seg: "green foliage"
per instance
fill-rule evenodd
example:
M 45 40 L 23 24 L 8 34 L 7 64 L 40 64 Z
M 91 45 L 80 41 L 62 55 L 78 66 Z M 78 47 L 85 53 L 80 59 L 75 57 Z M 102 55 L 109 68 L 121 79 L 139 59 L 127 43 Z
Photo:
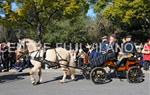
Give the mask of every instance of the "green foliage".
M 99 12 L 103 10 L 107 5 L 107 0 L 98 0 L 95 5 L 94 8 L 94 9 L 97 13 L 98 10 Z
M 109 20 L 100 15 L 97 15 L 97 18 L 94 20 L 90 20 L 88 21 L 86 29 L 88 34 L 90 38 L 89 37 L 89 41 L 95 43 L 95 42 L 99 43 L 100 42 L 102 37 L 104 36 L 108 36 L 112 34 L 118 32 L 116 31 L 120 31 L 119 27 L 117 30 L 116 28 Z
M 88 35 L 87 31 L 84 30 L 84 29 L 86 25 L 86 18 L 85 18 L 82 16 L 78 16 L 78 17 L 71 19 L 66 19 L 56 22 L 56 24 L 51 26 L 53 26 L 54 27 L 49 26 L 49 30 L 44 37 L 43 36 L 45 42 L 55 43 L 57 42 L 74 43 L 87 42 L 89 38 Z
M 99 13 L 101 12 L 103 16 L 112 21 L 114 25 L 116 25 L 122 28 L 123 29 L 135 30 L 139 29 L 148 28 L 148 24 L 150 19 L 150 1 L 148 0 L 114 0 L 112 1 L 114 2 L 110 3 L 109 4 L 107 0 L 98 0 L 94 7 L 96 12 Z
M 23 30 L 27 32 L 25 37 L 31 37 L 35 39 L 42 40 L 50 42 L 63 41 L 68 41 L 66 40 L 73 42 L 73 40 L 78 41 L 78 42 L 84 40 L 86 39 L 78 35 L 82 33 L 78 32 L 83 28 L 82 24 L 80 27 L 80 23 L 76 22 L 79 21 L 81 16 L 85 16 L 85 15 L 87 12 L 89 6 L 86 2 L 86 0 L 6 0 L 6 2 L 2 4 L 1 8 L 5 11 L 5 15 L 6 15 L 4 19 L 3 18 L 1 23 L 3 22 L 4 26 L 8 28 L 11 27 L 16 30 Z M 20 7 L 15 11 L 12 11 L 11 8 L 11 3 L 14 2 Z M 20 36 L 25 34 L 19 32 L 17 35 Z M 68 36 L 68 40 L 67 38 Z M 76 38 L 77 36 L 77 40 Z

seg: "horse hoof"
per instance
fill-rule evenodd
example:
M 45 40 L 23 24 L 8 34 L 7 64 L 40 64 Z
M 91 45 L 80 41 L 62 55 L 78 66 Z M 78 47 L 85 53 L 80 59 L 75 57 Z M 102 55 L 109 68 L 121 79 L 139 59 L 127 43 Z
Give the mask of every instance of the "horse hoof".
M 36 82 L 32 82 L 32 85 L 35 86 L 38 84 Z
M 59 82 L 62 84 L 66 82 L 61 80 Z
M 79 81 L 77 80 L 79 79 L 76 78 L 72 79 L 72 81 Z

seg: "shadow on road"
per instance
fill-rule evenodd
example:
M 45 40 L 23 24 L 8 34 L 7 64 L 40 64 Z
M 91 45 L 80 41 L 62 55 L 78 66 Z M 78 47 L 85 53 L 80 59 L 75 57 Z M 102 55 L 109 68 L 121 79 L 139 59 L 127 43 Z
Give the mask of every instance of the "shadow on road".
M 26 79 L 22 77 L 24 76 L 28 76 L 30 74 L 28 73 L 19 73 L 17 74 L 13 74 L 1 75 L 0 78 L 0 83 L 6 83 L 14 81 Z
M 83 80 L 84 79 L 83 75 L 76 75 L 76 78 L 73 80 L 70 79 L 71 78 L 67 76 L 67 80 L 68 78 L 69 80 L 64 83 L 68 83 L 74 81 Z M 40 83 L 43 84 L 56 81 L 61 80 L 63 76 L 60 76 L 56 77 L 52 80 L 47 81 Z

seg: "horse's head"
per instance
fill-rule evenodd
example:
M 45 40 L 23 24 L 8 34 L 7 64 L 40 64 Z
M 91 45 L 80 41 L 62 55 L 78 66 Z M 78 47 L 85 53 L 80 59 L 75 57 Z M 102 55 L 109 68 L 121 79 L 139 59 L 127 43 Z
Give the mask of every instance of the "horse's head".
M 30 52 L 31 52 L 35 51 L 39 49 L 39 46 L 37 42 L 31 39 L 21 39 L 23 40 L 19 40 L 18 48 L 21 48 L 26 49 Z
M 28 41 L 20 40 L 19 39 L 19 43 L 17 45 L 17 49 L 21 49 L 20 50 L 27 48 L 27 45 Z

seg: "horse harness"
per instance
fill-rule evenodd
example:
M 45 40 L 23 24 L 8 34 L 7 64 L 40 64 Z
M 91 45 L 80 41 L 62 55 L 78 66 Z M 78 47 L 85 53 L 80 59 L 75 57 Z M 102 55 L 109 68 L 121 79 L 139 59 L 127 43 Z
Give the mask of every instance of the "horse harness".
M 34 57 L 34 60 L 38 61 L 42 63 L 42 65 L 47 64 L 48 66 L 48 68 L 52 68 L 56 69 L 61 67 L 61 65 L 65 67 L 68 67 L 68 65 L 65 65 L 60 63 L 61 61 L 65 61 L 69 63 L 68 60 L 63 59 L 61 55 L 57 52 L 55 48 L 54 49 L 54 50 L 56 54 L 56 62 L 45 60 L 46 56 L 46 51 L 44 52 L 42 57 L 40 57 L 41 52 L 40 49 L 39 49 L 35 51 L 31 52 L 32 53 L 37 51 L 37 52 Z M 30 57 L 31 59 L 31 56 Z M 60 58 L 60 59 L 59 60 L 59 58 Z

